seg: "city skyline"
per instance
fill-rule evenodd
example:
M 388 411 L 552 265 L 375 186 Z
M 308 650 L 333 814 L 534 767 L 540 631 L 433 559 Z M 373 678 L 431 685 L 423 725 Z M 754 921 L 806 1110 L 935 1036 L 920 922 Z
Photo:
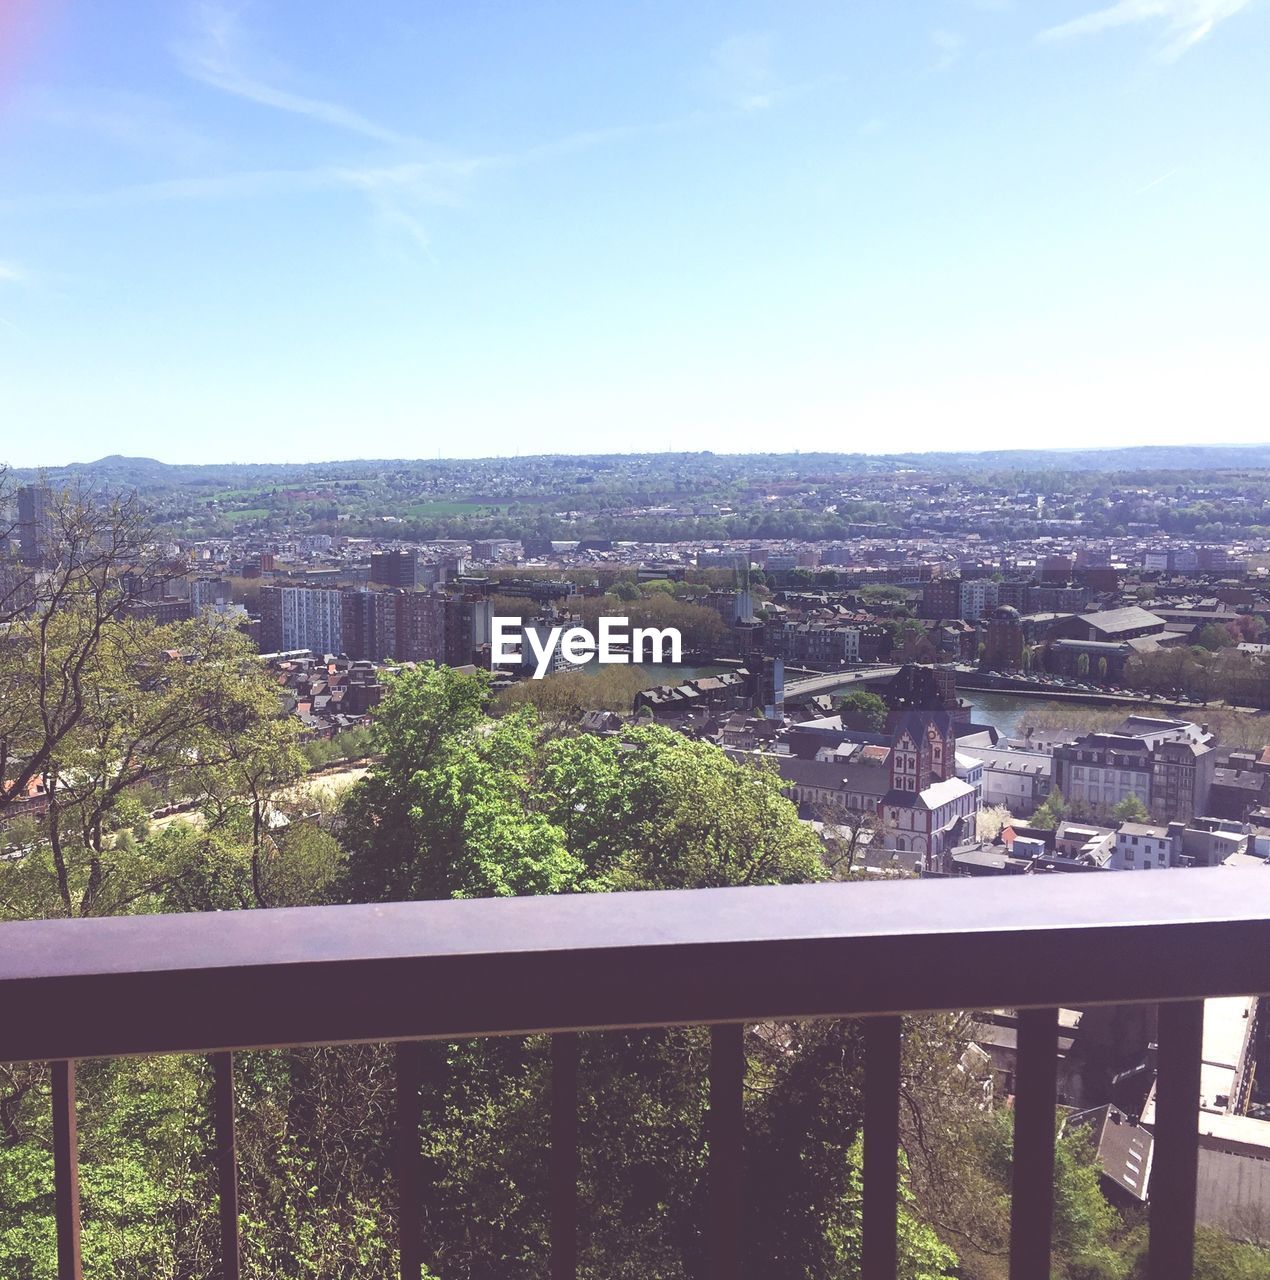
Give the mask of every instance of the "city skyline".
M 1270 328 L 1260 304 L 1270 273 L 1261 244 L 1267 182 L 1249 162 L 1265 144 L 1258 56 L 1267 8 L 1238 0 L 1012 3 L 1008 0 L 941 0 L 893 13 L 764 5 L 653 6 L 631 14 L 479 8 L 434 16 L 392 3 L 350 22 L 340 6 L 255 5 L 132 6 L 127 37 L 106 12 L 18 3 L 0 23 L 0 377 L 7 421 L 0 462 L 52 466 L 114 453 L 189 462 L 711 450 L 888 452 L 1262 440 Z

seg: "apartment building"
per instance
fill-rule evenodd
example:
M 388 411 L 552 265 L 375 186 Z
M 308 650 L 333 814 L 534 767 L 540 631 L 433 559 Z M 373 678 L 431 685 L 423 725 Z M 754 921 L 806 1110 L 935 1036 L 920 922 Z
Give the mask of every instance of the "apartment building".
M 309 587 L 289 587 L 269 586 L 261 589 L 261 646 L 266 653 L 307 649 L 318 654 L 343 653 L 343 592 L 337 589 Z
M 1204 727 L 1181 721 L 1159 720 L 1147 717 L 1129 717 L 1116 733 L 1092 733 L 1055 747 L 1053 754 L 1053 783 L 1066 799 L 1110 810 L 1130 796 L 1136 796 L 1150 812 L 1168 820 L 1188 820 L 1206 813 L 1216 764 L 1213 736 Z

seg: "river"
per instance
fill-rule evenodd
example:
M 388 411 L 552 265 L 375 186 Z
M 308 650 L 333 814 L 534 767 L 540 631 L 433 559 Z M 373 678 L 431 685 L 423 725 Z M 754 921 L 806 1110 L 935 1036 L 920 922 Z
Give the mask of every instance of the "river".
M 995 725 L 1001 738 L 1017 736 L 1019 729 L 1027 723 L 1029 714 L 1034 716 L 1042 704 L 1039 699 L 1018 697 L 1007 694 L 967 690 L 959 690 L 959 696 L 970 705 L 974 723 Z

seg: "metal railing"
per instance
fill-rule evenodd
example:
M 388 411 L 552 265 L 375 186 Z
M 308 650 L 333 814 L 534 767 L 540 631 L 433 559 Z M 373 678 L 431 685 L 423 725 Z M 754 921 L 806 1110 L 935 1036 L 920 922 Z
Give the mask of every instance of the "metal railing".
M 1156 1141 L 1150 1215 L 1152 1280 L 1190 1277 L 1194 1235 L 1203 998 L 1270 992 L 1270 871 L 1219 869 L 1167 873 L 844 884 L 347 906 L 0 925 L 0 1060 L 53 1063 L 56 1212 L 60 1280 L 80 1277 L 75 1090 L 75 1059 L 173 1053 L 212 1054 L 224 1276 L 237 1280 L 239 1260 L 232 1051 L 360 1042 L 396 1042 L 400 1274 L 416 1280 L 422 1267 L 420 1040 L 552 1033 L 550 1245 L 554 1280 L 573 1280 L 577 1265 L 577 1034 L 582 1031 L 703 1024 L 711 1025 L 707 1236 L 713 1280 L 735 1280 L 741 1267 L 744 1023 L 822 1017 L 865 1018 L 863 1276 L 883 1280 L 896 1274 L 899 1068 L 904 1013 L 1014 1006 L 1019 1017 L 1010 1276 L 1030 1280 L 1050 1274 L 1058 1006 L 1160 1001 Z

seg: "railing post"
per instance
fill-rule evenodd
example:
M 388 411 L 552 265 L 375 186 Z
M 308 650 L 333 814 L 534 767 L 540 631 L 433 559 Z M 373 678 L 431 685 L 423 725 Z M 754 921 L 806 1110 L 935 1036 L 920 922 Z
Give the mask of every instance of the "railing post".
M 52 1088 L 55 1206 L 58 1270 L 58 1280 L 82 1280 L 80 1249 L 80 1208 L 78 1166 L 76 1101 L 76 1063 L 71 1060 L 52 1063 Z
M 867 1280 L 894 1280 L 897 1270 L 899 1092 L 902 1019 L 894 1016 L 869 1018 L 864 1022 L 865 1042 L 865 1111 L 863 1145 L 862 1276 Z
M 577 1235 L 578 1220 L 577 1191 L 579 1167 L 578 1144 L 578 1037 L 576 1033 L 560 1032 L 552 1035 L 551 1046 L 552 1073 L 550 1174 L 551 1206 L 551 1280 L 576 1280 L 578 1254 Z
M 710 1098 L 708 1122 L 709 1152 L 708 1184 L 710 1220 L 708 1238 L 710 1280 L 739 1280 L 740 1270 L 743 1170 L 743 1104 L 744 1056 L 742 1024 L 727 1024 L 711 1027 Z
M 1010 1280 L 1044 1280 L 1051 1275 L 1051 1245 L 1053 1214 L 1057 1069 L 1057 1010 L 1053 1008 L 1019 1010 L 1014 1133 L 1010 1251 Z
M 1192 1280 L 1197 1186 L 1198 1133 L 1204 1013 L 1203 1000 L 1161 1003 L 1158 1015 L 1158 1067 L 1156 1093 L 1156 1116 L 1150 1188 L 1149 1280 Z
M 233 1055 L 229 1051 L 211 1054 L 214 1077 L 214 1121 L 223 1280 L 239 1280 L 241 1261 L 240 1254 Z
M 396 1177 L 398 1196 L 400 1271 L 401 1280 L 421 1280 L 423 1268 L 422 1212 L 423 1181 L 421 1140 L 422 1106 L 421 1096 L 424 1046 L 422 1042 L 398 1042 L 396 1047 Z

